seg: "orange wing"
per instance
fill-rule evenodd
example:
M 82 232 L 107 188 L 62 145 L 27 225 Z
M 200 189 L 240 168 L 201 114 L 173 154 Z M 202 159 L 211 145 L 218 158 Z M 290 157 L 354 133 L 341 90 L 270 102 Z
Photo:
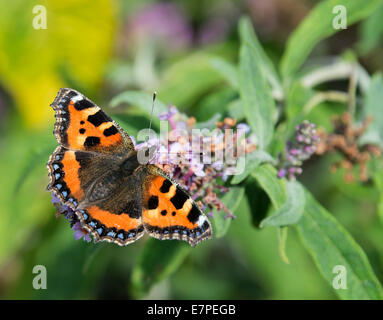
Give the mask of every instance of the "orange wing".
M 54 133 L 58 142 L 66 148 L 75 150 L 96 151 L 106 153 L 112 153 L 134 148 L 131 140 L 121 127 L 116 123 L 95 104 L 80 93 L 72 89 L 62 88 L 51 105 L 55 111 L 56 122 Z
M 143 201 L 142 220 L 145 228 L 151 236 L 160 239 L 174 239 L 188 241 L 190 245 L 194 246 L 203 240 L 211 238 L 212 230 L 209 220 L 202 212 L 198 206 L 186 192 L 186 191 L 169 178 L 158 168 L 153 166 L 149 166 L 152 173 L 144 179 L 143 192 Z
M 83 186 L 92 184 L 92 175 L 99 178 L 100 174 L 96 170 L 106 170 L 103 168 L 97 168 L 100 161 L 100 154 L 90 152 L 69 150 L 59 145 L 51 156 L 47 166 L 48 168 L 50 180 L 48 187 L 60 200 L 62 204 L 68 206 L 75 211 L 81 223 L 82 227 L 90 232 L 94 237 L 95 241 L 104 241 L 113 242 L 123 246 L 131 243 L 142 237 L 145 231 L 141 219 L 141 201 L 140 192 L 121 194 L 115 193 L 111 194 L 104 201 L 93 203 L 88 203 L 87 193 Z M 107 160 L 101 160 L 107 167 Z
M 52 191 L 60 200 L 64 204 L 75 210 L 84 196 L 83 190 L 81 188 L 81 184 L 79 174 L 80 163 L 78 161 L 76 157 L 75 151 L 69 150 L 59 146 L 56 149 L 51 156 L 47 165 L 50 181 L 47 189 Z
M 52 104 L 55 113 L 56 121 L 54 133 L 59 145 L 51 156 L 47 164 L 50 181 L 47 189 L 52 191 L 60 200 L 65 205 L 74 210 L 81 223 L 82 227 L 89 231 L 94 237 L 95 241 L 107 241 L 116 243 L 120 245 L 126 245 L 142 237 L 145 231 L 141 221 L 141 188 L 137 185 L 139 193 L 129 192 L 130 200 L 126 197 L 117 200 L 119 184 L 115 189 L 110 189 L 106 199 L 90 200 L 89 190 L 97 179 L 110 170 L 115 170 L 114 154 L 123 153 L 127 154 L 135 148 L 130 138 L 123 129 L 101 110 L 98 106 L 78 92 L 72 89 L 61 89 Z M 107 178 L 97 182 L 109 181 L 109 188 L 112 180 Z M 117 171 L 117 178 L 120 178 Z
M 144 235 L 145 231 L 140 218 L 131 218 L 128 213 L 116 214 L 102 209 L 97 206 L 93 206 L 83 210 L 78 210 L 76 213 L 80 220 L 82 226 L 94 236 L 95 242 L 102 241 L 112 242 L 122 246 L 132 243 Z

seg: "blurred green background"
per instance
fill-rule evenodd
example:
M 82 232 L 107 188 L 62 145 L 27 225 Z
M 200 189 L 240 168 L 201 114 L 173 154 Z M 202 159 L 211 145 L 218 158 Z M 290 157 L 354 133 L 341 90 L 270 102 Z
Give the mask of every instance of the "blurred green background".
M 49 106 L 61 87 L 75 88 L 99 104 L 133 135 L 148 124 L 148 117 L 135 105 L 124 105 L 112 110 L 108 104 L 114 96 L 126 90 L 135 90 L 150 93 L 157 90 L 160 101 L 174 104 L 199 121 L 206 121 L 217 112 L 225 114 L 238 94 L 217 69 L 220 59 L 237 64 L 239 50 L 238 21 L 243 14 L 250 17 L 263 49 L 274 64 L 278 65 L 285 49 L 287 39 L 318 2 L 313 0 L 269 0 L 131 1 L 91 0 L 51 1 L 0 0 L 0 299 L 91 299 L 95 298 L 222 299 L 337 299 L 336 293 L 317 270 L 313 260 L 299 241 L 295 228 L 289 231 L 286 249 L 290 264 L 283 262 L 278 252 L 277 232 L 275 228 L 254 228 L 251 211 L 264 210 L 264 201 L 250 201 L 244 196 L 235 211 L 237 217 L 224 237 L 207 241 L 193 249 L 181 245 L 181 250 L 171 241 L 158 241 L 146 238 L 124 248 L 109 244 L 91 244 L 73 239 L 73 232 L 63 218 L 55 219 L 55 209 L 45 188 L 48 182 L 46 163 L 56 144 L 53 134 L 54 112 Z M 369 184 L 345 184 L 341 174 L 330 174 L 328 168 L 333 159 L 327 156 L 310 161 L 300 179 L 324 207 L 329 210 L 352 235 L 366 253 L 378 279 L 383 282 L 383 247 L 382 220 L 377 213 L 378 191 Z M 373 74 L 383 68 L 383 6 L 374 13 L 315 46 L 311 56 L 315 58 L 349 55 L 355 56 L 368 73 Z M 332 115 L 342 113 L 341 105 L 329 103 L 311 116 L 319 126 L 329 128 Z M 33 290 L 32 285 L 34 265 L 46 265 L 48 290 Z M 33 8 L 37 5 L 46 6 L 47 29 L 33 29 Z M 347 88 L 347 81 L 335 81 L 330 88 Z

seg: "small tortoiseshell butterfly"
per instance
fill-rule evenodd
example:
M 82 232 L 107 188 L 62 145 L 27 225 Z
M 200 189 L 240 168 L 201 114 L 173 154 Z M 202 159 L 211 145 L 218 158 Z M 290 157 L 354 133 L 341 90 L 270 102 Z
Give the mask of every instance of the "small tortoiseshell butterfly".
M 186 191 L 157 166 L 149 164 L 140 164 L 132 141 L 127 133 L 95 104 L 80 93 L 72 89 L 62 88 L 51 105 L 55 111 L 56 122 L 54 132 L 59 145 L 50 157 L 47 167 L 49 172 L 50 181 L 47 189 L 53 191 L 63 204 L 74 210 L 83 228 L 92 234 L 95 242 L 102 241 L 112 242 L 122 246 L 132 243 L 143 236 L 146 232 L 151 236 L 158 239 L 174 239 L 186 241 L 192 246 L 212 236 L 212 229 L 209 221 Z

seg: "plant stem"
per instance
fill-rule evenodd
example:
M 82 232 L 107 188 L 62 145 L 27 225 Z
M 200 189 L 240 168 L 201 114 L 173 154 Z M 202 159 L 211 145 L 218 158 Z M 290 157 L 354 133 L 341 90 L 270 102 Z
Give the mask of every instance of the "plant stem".
M 307 114 L 310 113 L 315 106 L 325 101 L 332 101 L 336 102 L 347 103 L 349 100 L 349 95 L 343 92 L 339 91 L 327 91 L 325 92 L 320 92 L 313 96 L 306 104 L 303 108 L 303 114 Z

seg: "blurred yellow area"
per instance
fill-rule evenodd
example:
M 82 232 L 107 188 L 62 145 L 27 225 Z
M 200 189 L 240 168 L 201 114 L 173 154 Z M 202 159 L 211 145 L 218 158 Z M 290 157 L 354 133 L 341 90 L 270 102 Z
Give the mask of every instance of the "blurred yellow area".
M 112 54 L 114 38 L 116 27 L 116 3 L 111 0 L 75 0 L 63 1 L 59 0 L 39 1 L 18 0 L 12 1 L 0 0 L 0 77 L 1 85 L 10 93 L 15 105 L 19 110 L 22 119 L 27 127 L 36 128 L 48 122 L 53 121 L 52 111 L 47 106 L 52 102 L 60 87 L 64 87 L 70 84 L 74 84 L 86 92 L 95 90 L 100 83 L 106 62 Z M 46 20 L 46 29 L 44 25 Z

